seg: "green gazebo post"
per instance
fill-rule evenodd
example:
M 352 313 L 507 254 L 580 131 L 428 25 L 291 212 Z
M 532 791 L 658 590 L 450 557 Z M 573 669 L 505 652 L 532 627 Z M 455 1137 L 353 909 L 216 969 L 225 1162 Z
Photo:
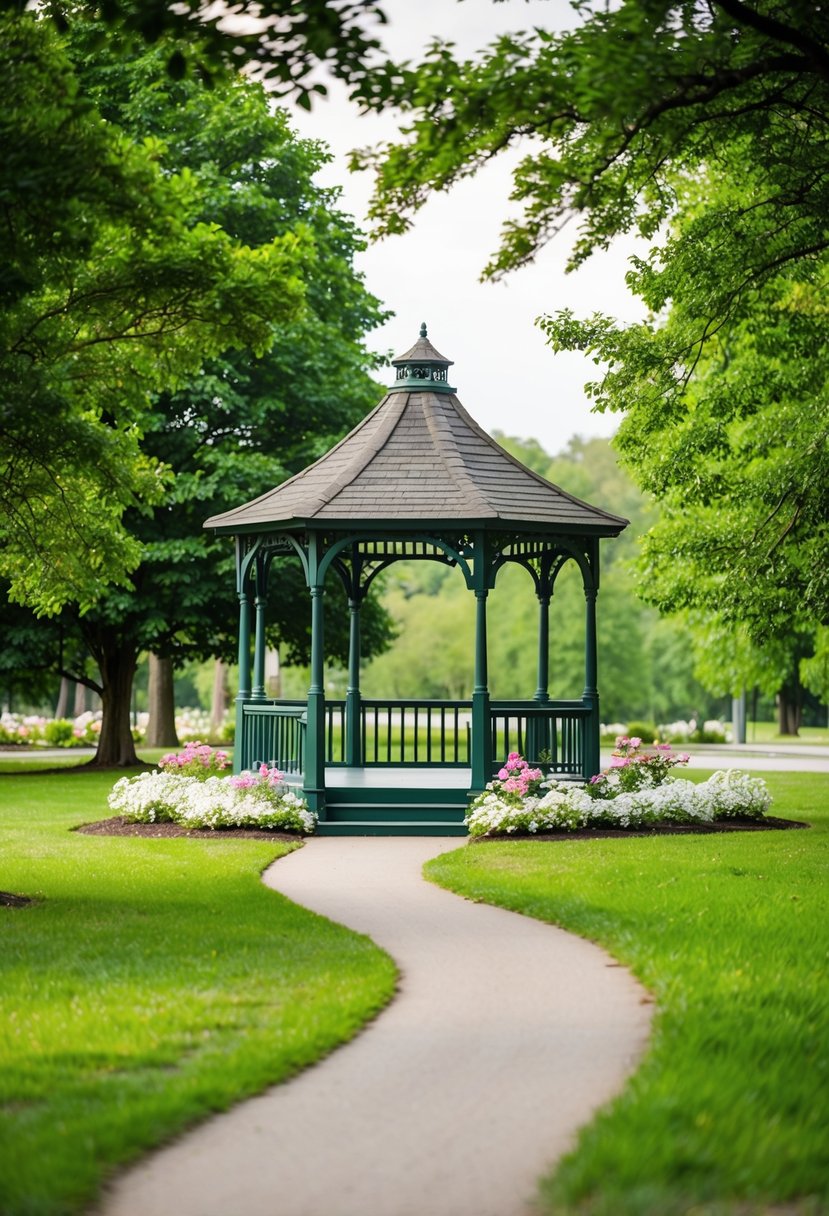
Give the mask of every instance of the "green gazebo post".
M 586 781 L 600 770 L 600 734 L 598 676 L 598 649 L 596 607 L 599 579 L 599 553 L 598 540 L 592 539 L 590 546 L 590 559 L 591 582 L 585 585 L 586 614 L 585 619 L 585 682 L 582 700 L 589 710 L 589 726 L 586 732 L 583 759 L 583 776 Z
M 475 538 L 475 551 L 473 571 L 476 606 L 474 664 L 474 681 L 472 697 L 471 740 L 471 792 L 476 793 L 482 791 L 493 776 L 490 698 L 488 683 L 487 614 L 487 602 L 489 587 L 489 548 L 485 533 L 479 531 Z
M 360 615 L 362 598 L 359 593 L 350 593 L 348 598 L 349 626 L 348 679 L 346 693 L 345 716 L 345 758 L 348 765 L 359 768 L 362 764 L 360 666 L 361 658 L 361 646 Z
M 246 554 L 242 537 L 236 536 L 236 571 L 237 593 L 239 605 L 238 652 L 239 685 L 235 700 L 236 712 L 236 724 L 235 739 L 241 739 L 245 733 L 244 709 L 251 696 L 250 669 L 250 602 L 248 592 L 248 582 L 249 558 Z M 238 761 L 238 752 L 233 758 Z M 234 771 L 240 771 L 234 765 Z
M 324 575 L 320 571 L 320 538 L 315 532 L 309 535 L 308 558 L 308 583 L 311 602 L 311 645 L 310 682 L 307 698 L 307 722 L 305 744 L 305 776 L 304 793 L 310 809 L 323 818 L 325 811 L 325 697 L 324 680 L 325 666 L 324 643 Z

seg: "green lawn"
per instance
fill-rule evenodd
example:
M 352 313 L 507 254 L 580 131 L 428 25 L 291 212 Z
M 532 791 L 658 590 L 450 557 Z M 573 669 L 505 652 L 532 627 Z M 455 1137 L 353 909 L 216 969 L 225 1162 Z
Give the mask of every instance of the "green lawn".
M 260 882 L 262 868 L 292 847 L 274 841 L 114 838 L 80 835 L 69 830 L 73 825 L 105 818 L 113 774 L 0 775 L 0 889 L 34 899 L 27 907 L 0 907 L 0 1211 L 5 1216 L 54 1216 L 83 1211 L 108 1171 L 192 1122 L 306 1066 L 349 1037 L 391 997 L 397 976 L 391 960 L 367 939 L 295 907 Z
M 807 744 L 829 746 L 829 727 L 801 727 L 797 737 L 779 735 L 777 722 L 748 722 L 746 734 L 748 744 L 754 742 L 766 744 L 780 743 Z
M 774 1212 L 775 1216 L 829 1212 L 829 778 L 820 775 L 768 774 L 778 816 L 810 821 L 807 831 L 550 842 L 528 840 L 478 843 L 429 862 L 426 875 L 448 889 L 559 924 L 601 944 L 632 970 L 657 998 L 652 1049 L 624 1091 L 580 1136 L 577 1147 L 543 1187 L 544 1210 L 552 1216 L 738 1216 Z

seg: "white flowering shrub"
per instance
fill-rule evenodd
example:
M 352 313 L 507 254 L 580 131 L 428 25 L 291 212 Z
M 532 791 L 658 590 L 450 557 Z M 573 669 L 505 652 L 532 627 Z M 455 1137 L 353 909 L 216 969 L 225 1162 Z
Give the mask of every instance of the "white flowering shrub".
M 711 823 L 736 817 L 762 819 L 772 803 L 765 781 L 735 770 L 717 772 L 705 782 L 697 783 L 678 778 L 664 768 L 659 785 L 644 784 L 628 789 L 613 781 L 604 782 L 602 796 L 596 796 L 595 790 L 580 784 L 548 780 L 536 792 L 523 796 L 516 792 L 505 792 L 496 780 L 471 805 L 465 821 L 471 836 L 477 836 L 576 830 L 580 828 L 633 829 L 668 823 L 684 824 Z
M 714 818 L 723 819 L 737 816 L 741 817 L 762 818 L 768 811 L 771 805 L 772 799 L 765 782 L 759 778 L 753 778 L 739 770 L 721 770 L 714 773 L 705 784 L 710 789 L 715 809 Z
M 264 767 L 265 773 L 229 777 L 184 775 L 170 769 L 121 778 L 115 785 L 108 798 L 110 808 L 130 821 L 147 823 L 170 822 L 191 828 L 221 829 L 243 827 L 296 832 L 306 834 L 314 833 L 317 819 L 302 798 L 281 784 L 281 775 Z

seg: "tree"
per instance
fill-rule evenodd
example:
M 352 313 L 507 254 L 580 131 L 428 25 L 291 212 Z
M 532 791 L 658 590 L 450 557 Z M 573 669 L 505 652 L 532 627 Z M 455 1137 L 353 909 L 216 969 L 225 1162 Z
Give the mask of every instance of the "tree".
M 474 172 L 491 157 L 523 138 L 532 148 L 516 169 L 514 198 L 524 205 L 523 217 L 505 224 L 503 243 L 484 273 L 496 277 L 525 263 L 575 215 L 580 227 L 570 262 L 573 267 L 622 232 L 634 230 L 655 242 L 648 257 L 636 259 L 627 280 L 652 311 L 647 323 L 623 329 L 602 315 L 581 322 L 565 312 L 541 321 L 555 350 L 586 349 L 607 371 L 591 389 L 598 408 L 625 412 L 616 445 L 639 483 L 664 506 L 646 541 L 640 569 L 642 594 L 664 612 L 692 608 L 718 613 L 731 629 L 742 620 L 754 644 L 769 645 L 829 620 L 829 475 L 825 316 L 829 199 L 829 11 L 801 0 L 624 1 L 615 7 L 578 3 L 583 25 L 557 37 L 542 32 L 505 37 L 474 60 L 459 64 L 448 47 L 435 46 L 424 64 L 382 72 L 373 92 L 374 104 L 397 103 L 408 115 L 402 143 L 355 156 L 356 165 L 373 165 L 379 178 L 373 209 L 381 233 L 399 232 L 430 193 Z
M 159 657 L 151 651 L 148 656 L 148 721 L 144 743 L 149 747 L 177 748 L 179 744 L 175 718 L 174 673 L 172 659 Z
M 309 269 L 304 310 L 288 319 L 275 312 L 268 353 L 229 350 L 203 362 L 199 373 L 176 390 L 155 396 L 143 418 L 142 451 L 171 473 L 160 503 L 151 510 L 127 511 L 123 522 L 143 554 L 127 588 L 102 593 L 84 612 L 67 605 L 60 623 L 73 636 L 81 636 L 101 675 L 91 682 L 103 698 L 104 718 L 96 763 L 105 766 L 137 762 L 130 727 L 130 692 L 139 654 L 146 650 L 177 665 L 195 658 L 234 658 L 238 614 L 230 546 L 203 533 L 203 519 L 265 491 L 318 456 L 375 404 L 378 391 L 368 371 L 374 362 L 364 347 L 364 335 L 383 315 L 352 266 L 360 240 L 352 220 L 337 209 L 337 191 L 314 186 L 313 176 L 327 155 L 317 143 L 294 139 L 283 113 L 273 112 L 263 88 L 239 78 L 217 81 L 209 91 L 191 80 L 173 81 L 162 70 L 165 47 L 143 53 L 128 64 L 95 48 L 95 27 L 77 20 L 71 28 L 71 51 L 81 89 L 111 125 L 125 128 L 133 140 L 153 139 L 162 172 L 187 176 L 201 224 L 214 225 L 255 252 L 300 233 Z M 308 646 L 309 609 L 300 570 L 286 568 L 271 612 L 270 639 L 300 662 Z M 364 613 L 366 653 L 378 648 L 385 635 L 385 615 L 371 602 Z M 346 625 L 332 614 L 327 636 L 332 655 L 347 652 Z
M 643 594 L 664 612 L 705 607 L 733 624 L 743 621 L 755 643 L 790 633 L 793 621 L 806 628 L 829 615 L 829 512 L 829 389 L 824 298 L 829 258 L 819 257 L 781 269 L 710 329 L 700 342 L 693 339 L 706 325 L 711 292 L 721 274 L 739 276 L 737 264 L 708 273 L 707 262 L 698 256 L 698 229 L 708 227 L 712 205 L 726 211 L 729 199 L 745 205 L 756 191 L 750 164 L 745 162 L 738 186 L 733 157 L 724 180 L 712 170 L 691 188 L 665 249 L 636 268 L 629 278 L 656 318 L 624 328 L 599 315 L 581 324 L 565 313 L 543 323 L 555 347 L 582 346 L 609 367 L 601 381 L 591 387 L 598 408 L 625 411 L 615 444 L 641 486 L 661 501 L 661 518 L 646 537 L 642 559 Z
M 695 655 L 695 671 L 706 687 L 716 692 L 736 697 L 749 690 L 755 690 L 776 700 L 779 734 L 797 736 L 802 723 L 805 681 L 801 678 L 808 657 L 813 653 L 814 639 L 812 633 L 793 630 L 789 635 L 771 638 L 761 647 L 753 643 L 744 627 L 727 623 L 720 617 L 710 614 L 703 615 L 692 613 L 682 614 Z
M 11 582 L 11 594 L 41 613 L 54 612 L 71 598 L 86 608 L 105 584 L 124 581 L 141 550 L 119 523 L 124 511 L 159 500 L 166 472 L 139 444 L 149 390 L 173 389 L 209 355 L 239 344 L 263 349 L 272 338 L 272 320 L 296 314 L 301 302 L 302 241 L 292 232 L 252 250 L 197 217 L 202 205 L 188 176 L 163 171 L 159 141 L 130 139 L 124 130 L 102 121 L 81 90 L 64 47 L 45 22 L 28 13 L 3 16 L 0 43 L 0 138 L 5 170 L 0 191 L 5 219 L 0 234 L 0 382 L 0 573 Z
M 473 174 L 494 156 L 526 140 L 531 148 L 515 169 L 513 198 L 524 205 L 523 216 L 504 225 L 502 245 L 486 272 L 500 275 L 531 260 L 540 248 L 577 214 L 580 234 L 571 259 L 574 265 L 633 227 L 649 238 L 676 212 L 678 170 L 694 171 L 729 154 L 734 144 L 748 145 L 763 192 L 745 208 L 762 213 L 767 226 L 749 243 L 742 234 L 731 234 L 743 247 L 743 277 L 730 290 L 742 294 L 779 266 L 825 249 L 829 182 L 824 171 L 829 60 L 829 13 L 806 0 L 706 0 L 624 0 L 616 6 L 578 0 L 572 5 L 584 19 L 576 29 L 555 36 L 542 30 L 504 36 L 470 61 L 457 61 L 451 47 L 435 43 L 422 64 L 383 64 L 358 87 L 358 95 L 368 106 L 398 106 L 404 113 L 401 142 L 354 154 L 355 164 L 377 172 L 373 209 L 380 233 L 400 232 L 429 195 Z M 728 242 L 729 231 L 723 226 L 717 238 Z

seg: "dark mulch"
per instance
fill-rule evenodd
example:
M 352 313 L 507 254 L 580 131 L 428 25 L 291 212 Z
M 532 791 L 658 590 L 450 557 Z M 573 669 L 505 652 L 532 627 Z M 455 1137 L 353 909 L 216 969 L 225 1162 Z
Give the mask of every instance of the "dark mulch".
M 18 895 L 8 892 L 0 891 L 0 907 L 11 907 L 9 908 L 23 907 L 32 904 L 34 901 L 29 897 Z
M 810 824 L 768 816 L 764 820 L 734 819 L 712 824 L 689 825 L 667 824 L 645 829 L 581 829 L 570 831 L 514 834 L 472 838 L 472 843 L 509 839 L 554 840 L 620 838 L 640 836 L 672 835 L 809 828 Z M 217 837 L 277 840 L 297 840 L 297 834 L 249 828 L 187 829 L 179 825 L 170 823 L 132 823 L 119 816 L 79 827 L 77 831 L 84 834 L 119 836 L 135 836 L 155 838 L 190 837 L 213 838 Z
M 483 843 L 507 840 L 556 840 L 643 837 L 669 835 L 703 834 L 749 831 L 804 829 L 811 827 L 808 823 L 766 816 L 763 820 L 733 818 L 709 824 L 661 824 L 646 828 L 623 829 L 586 828 L 568 831 L 525 833 L 515 833 L 472 838 L 471 843 Z
M 80 826 L 75 830 L 83 834 L 114 836 L 135 836 L 155 838 L 191 837 L 210 838 L 230 838 L 296 841 L 297 834 L 263 829 L 241 828 L 188 829 L 174 823 L 132 823 L 119 816 L 97 822 Z

